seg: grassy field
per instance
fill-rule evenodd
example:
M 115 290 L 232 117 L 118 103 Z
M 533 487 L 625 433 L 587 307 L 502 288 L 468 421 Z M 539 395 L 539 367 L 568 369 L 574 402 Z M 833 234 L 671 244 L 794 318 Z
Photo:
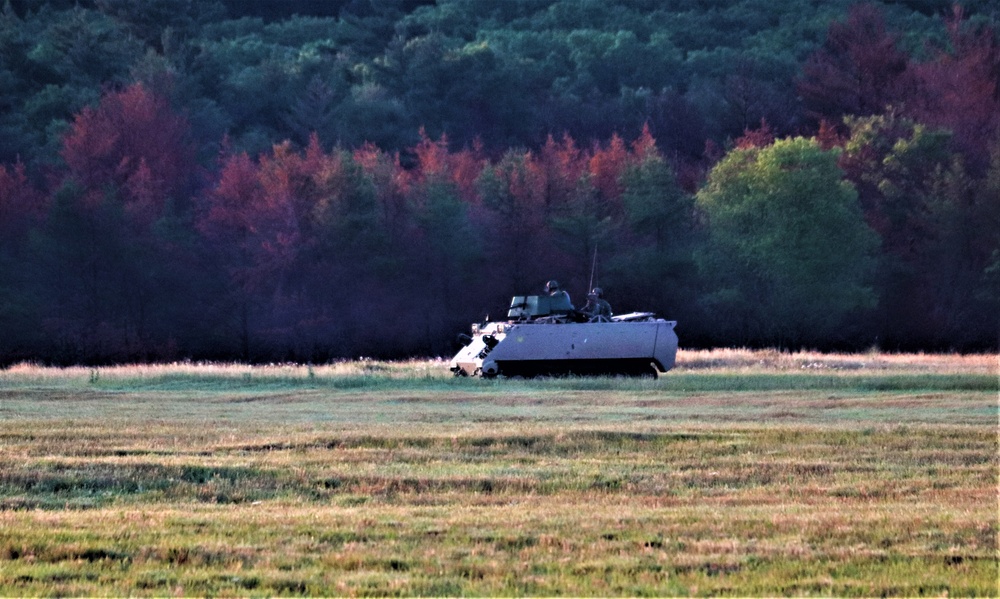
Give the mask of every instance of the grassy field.
M 679 353 L 677 368 L 657 380 L 598 378 L 484 381 L 452 378 L 444 362 L 388 363 L 365 361 L 319 366 L 173 365 L 51 369 L 24 364 L 0 371 L 0 595 L 864 595 L 998 596 L 998 470 L 998 356 L 822 354 L 722 350 Z

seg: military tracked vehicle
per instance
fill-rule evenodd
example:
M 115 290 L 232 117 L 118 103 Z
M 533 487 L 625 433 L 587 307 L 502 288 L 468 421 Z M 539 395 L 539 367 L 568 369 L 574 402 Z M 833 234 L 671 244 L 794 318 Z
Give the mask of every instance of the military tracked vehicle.
M 451 360 L 450 367 L 456 376 L 478 376 L 482 378 L 553 375 L 611 375 L 656 377 L 674 366 L 678 343 L 675 327 L 677 321 L 668 321 L 647 312 L 636 312 L 622 315 L 590 317 L 573 309 L 566 299 L 543 296 L 514 296 L 506 320 L 472 325 L 471 335 L 462 335 L 464 346 Z

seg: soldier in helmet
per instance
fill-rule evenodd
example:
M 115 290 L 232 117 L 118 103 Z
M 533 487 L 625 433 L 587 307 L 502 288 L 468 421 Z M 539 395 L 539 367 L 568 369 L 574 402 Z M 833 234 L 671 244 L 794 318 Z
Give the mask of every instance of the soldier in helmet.
M 603 299 L 603 290 L 599 287 L 595 287 L 588 295 L 588 301 L 581 311 L 592 319 L 601 319 L 610 320 L 612 314 L 612 310 L 610 305 L 607 301 Z
M 575 309 L 570 300 L 568 293 L 560 288 L 557 280 L 549 280 L 545 286 L 545 292 L 549 297 L 550 309 L 553 314 L 567 314 L 572 313 Z

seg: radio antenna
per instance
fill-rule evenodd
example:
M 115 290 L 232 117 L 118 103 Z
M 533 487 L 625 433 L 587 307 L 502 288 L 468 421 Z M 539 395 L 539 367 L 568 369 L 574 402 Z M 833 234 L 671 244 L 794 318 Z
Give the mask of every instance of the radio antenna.
M 597 253 L 597 248 L 595 245 L 591 271 L 590 278 L 590 283 L 588 287 L 587 291 L 588 295 L 593 288 L 594 290 L 594 282 L 596 269 Z

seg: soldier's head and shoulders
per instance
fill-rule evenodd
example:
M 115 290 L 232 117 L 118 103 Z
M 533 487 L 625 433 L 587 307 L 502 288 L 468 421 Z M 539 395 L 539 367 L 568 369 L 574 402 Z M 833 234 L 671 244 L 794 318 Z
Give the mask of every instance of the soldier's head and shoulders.
M 549 298 L 549 304 L 550 310 L 554 313 L 564 313 L 574 310 L 574 308 L 569 295 L 566 291 L 562 289 L 557 281 L 553 279 L 548 281 L 545 286 L 545 292 Z

